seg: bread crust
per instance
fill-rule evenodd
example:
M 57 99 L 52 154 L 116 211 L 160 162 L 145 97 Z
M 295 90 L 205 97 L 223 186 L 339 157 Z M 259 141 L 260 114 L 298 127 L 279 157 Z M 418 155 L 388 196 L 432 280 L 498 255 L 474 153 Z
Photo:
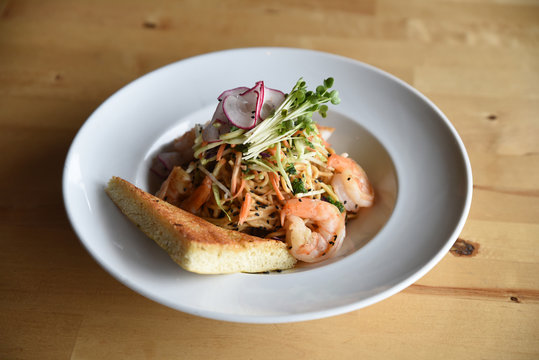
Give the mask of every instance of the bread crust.
M 228 229 L 221 228 L 204 220 L 199 217 L 174 206 L 140 189 L 122 178 L 112 177 L 104 190 L 122 212 L 148 236 L 167 252 L 172 259 L 183 268 L 189 271 L 204 274 L 219 274 L 241 272 L 260 272 L 289 269 L 295 265 L 296 259 L 288 252 L 286 244 L 280 241 L 271 239 L 264 239 Z

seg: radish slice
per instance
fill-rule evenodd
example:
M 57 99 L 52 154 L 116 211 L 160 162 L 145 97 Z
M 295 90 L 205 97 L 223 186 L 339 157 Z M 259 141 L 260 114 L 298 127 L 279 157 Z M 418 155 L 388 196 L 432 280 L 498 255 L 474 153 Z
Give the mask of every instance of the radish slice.
M 249 88 L 247 87 L 239 87 L 225 91 L 219 95 L 218 100 L 220 101 L 224 100 L 227 96 L 239 94 L 243 93 L 249 90 Z
M 211 121 L 206 125 L 202 132 L 202 137 L 204 141 L 210 142 L 214 142 L 218 140 L 219 136 L 219 128 L 214 124 L 218 123 L 222 125 L 224 123 L 228 122 L 222 106 L 222 102 L 219 103 L 215 111 Z
M 260 118 L 260 113 L 264 98 L 264 85 L 262 81 L 256 83 L 254 87 L 238 95 L 229 95 L 222 101 L 223 105 L 223 110 L 226 116 L 231 123 L 239 128 L 246 129 L 250 129 L 255 126 Z
M 203 140 L 209 142 L 214 142 L 219 140 L 219 136 L 230 131 L 232 125 L 244 129 L 251 129 L 256 126 L 258 122 L 263 120 L 272 115 L 285 99 L 285 94 L 278 90 L 265 87 L 263 81 L 258 81 L 253 88 L 242 87 L 226 90 L 218 96 L 219 103 L 210 122 L 204 128 L 202 134 Z
M 218 120 L 213 123 L 207 125 L 203 130 L 202 134 L 203 140 L 210 143 L 218 141 L 221 134 L 222 135 L 228 133 L 231 131 L 232 124 L 226 120 L 226 122 L 222 122 Z
M 263 103 L 260 115 L 261 119 L 265 119 L 271 115 L 272 115 L 275 110 L 284 102 L 285 98 L 285 94 L 279 90 L 268 88 L 266 86 L 265 90 Z
M 219 136 L 225 133 L 230 131 L 230 125 L 226 115 L 223 110 L 223 101 L 226 97 L 243 93 L 250 89 L 246 87 L 238 87 L 236 88 L 224 91 L 218 98 L 219 102 L 217 106 L 211 121 L 207 124 L 203 130 L 202 135 L 203 140 L 211 143 L 219 140 Z M 221 125 L 213 125 L 217 123 Z
M 214 125 L 213 127 L 213 123 L 208 123 L 202 132 L 202 137 L 204 141 L 211 143 L 217 141 L 219 137 L 219 130 Z

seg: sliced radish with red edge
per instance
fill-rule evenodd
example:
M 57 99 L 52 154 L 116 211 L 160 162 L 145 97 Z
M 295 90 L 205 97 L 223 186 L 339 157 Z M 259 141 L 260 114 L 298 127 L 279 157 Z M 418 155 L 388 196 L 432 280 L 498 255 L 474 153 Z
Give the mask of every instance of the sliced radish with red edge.
M 230 122 L 236 127 L 244 129 L 251 129 L 256 125 L 260 118 L 260 113 L 264 99 L 264 85 L 262 81 L 258 81 L 254 87 L 238 95 L 229 95 L 222 101 L 223 105 L 223 111 Z
M 262 107 L 260 115 L 261 119 L 265 119 L 272 115 L 277 108 L 284 102 L 285 98 L 285 94 L 278 90 L 265 87 L 264 98 Z
M 229 96 L 234 95 L 240 94 L 250 89 L 246 87 L 239 87 L 224 91 L 218 98 L 219 102 L 214 113 L 211 121 L 207 124 L 203 130 L 202 135 L 203 140 L 211 143 L 219 140 L 219 136 L 225 133 L 230 131 L 230 127 L 229 122 L 223 110 L 223 99 Z M 221 125 L 214 125 L 218 123 Z
M 220 101 L 224 100 L 227 96 L 239 94 L 243 93 L 249 90 L 249 88 L 247 87 L 238 87 L 236 88 L 224 91 L 225 92 L 221 93 L 217 99 Z

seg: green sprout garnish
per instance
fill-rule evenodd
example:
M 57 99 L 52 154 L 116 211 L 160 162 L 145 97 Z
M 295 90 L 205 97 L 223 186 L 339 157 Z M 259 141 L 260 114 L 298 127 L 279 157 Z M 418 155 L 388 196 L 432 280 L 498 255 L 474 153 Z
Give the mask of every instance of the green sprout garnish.
M 266 149 L 272 147 L 283 140 L 289 140 L 296 131 L 303 130 L 310 132 L 315 130 L 312 118 L 313 114 L 317 111 L 322 117 L 326 117 L 328 109 L 326 103 L 330 102 L 335 105 L 340 103 L 339 94 L 337 90 L 328 90 L 333 86 L 334 78 L 328 78 L 323 81 L 323 85 L 319 85 L 314 92 L 307 90 L 306 83 L 301 77 L 295 85 L 284 101 L 271 117 L 265 120 L 245 134 L 244 144 L 248 145 L 248 149 L 244 156 L 244 160 L 248 160 L 256 158 Z
M 330 89 L 335 81 L 331 77 L 324 80 L 322 85 L 317 86 L 315 91 L 308 90 L 306 82 L 300 78 L 281 104 L 271 115 L 249 131 L 244 130 L 232 125 L 229 132 L 220 135 L 218 141 L 207 143 L 202 141 L 202 130 L 198 127 L 194 148 L 194 156 L 201 159 L 201 163 L 213 161 L 213 158 L 207 159 L 203 157 L 204 153 L 223 144 L 229 144 L 234 150 L 242 153 L 242 165 L 247 166 L 242 170 L 245 179 L 250 178 L 250 170 L 272 172 L 280 175 L 294 194 L 303 194 L 308 192 L 302 179 L 293 180 L 289 177 L 298 173 L 294 164 L 312 162 L 316 156 L 321 161 L 327 161 L 326 156 L 320 156 L 318 149 L 322 147 L 318 130 L 312 116 L 317 112 L 323 117 L 327 117 L 328 103 L 336 105 L 340 103 L 339 92 Z M 217 192 L 213 188 L 216 205 L 227 215 L 220 197 Z M 276 149 L 270 158 L 266 151 L 272 148 Z M 342 204 L 337 202 L 336 206 L 342 209 Z

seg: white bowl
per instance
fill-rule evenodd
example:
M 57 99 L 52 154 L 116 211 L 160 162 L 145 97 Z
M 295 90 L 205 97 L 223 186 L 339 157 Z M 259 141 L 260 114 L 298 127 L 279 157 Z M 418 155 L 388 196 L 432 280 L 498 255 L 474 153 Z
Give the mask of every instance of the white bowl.
M 95 111 L 82 127 L 73 142 L 66 160 L 63 179 L 64 201 L 70 221 L 85 247 L 106 270 L 124 284 L 143 295 L 169 307 L 204 317 L 238 322 L 267 323 L 298 321 L 326 317 L 358 309 L 389 297 L 416 281 L 434 266 L 447 252 L 462 229 L 471 203 L 472 181 L 470 164 L 463 144 L 450 122 L 434 104 L 406 83 L 380 70 L 357 61 L 321 52 L 283 48 L 250 48 L 217 52 L 191 58 L 168 65 L 137 79 L 114 94 Z M 160 147 L 198 123 L 208 121 L 215 107 L 217 95 L 223 90 L 264 80 L 267 86 L 288 92 L 300 76 L 314 89 L 325 78 L 333 76 L 342 100 L 340 105 L 331 108 L 323 123 L 338 128 L 330 141 L 338 152 L 347 152 L 364 167 L 376 191 L 376 206 L 362 211 L 359 217 L 349 222 L 344 246 L 337 258 L 315 265 L 303 266 L 291 271 L 267 274 L 200 275 L 183 271 L 152 241 L 146 237 L 120 213 L 104 192 L 104 186 L 111 176 L 120 176 L 146 190 L 153 190 L 149 169 L 150 161 Z

